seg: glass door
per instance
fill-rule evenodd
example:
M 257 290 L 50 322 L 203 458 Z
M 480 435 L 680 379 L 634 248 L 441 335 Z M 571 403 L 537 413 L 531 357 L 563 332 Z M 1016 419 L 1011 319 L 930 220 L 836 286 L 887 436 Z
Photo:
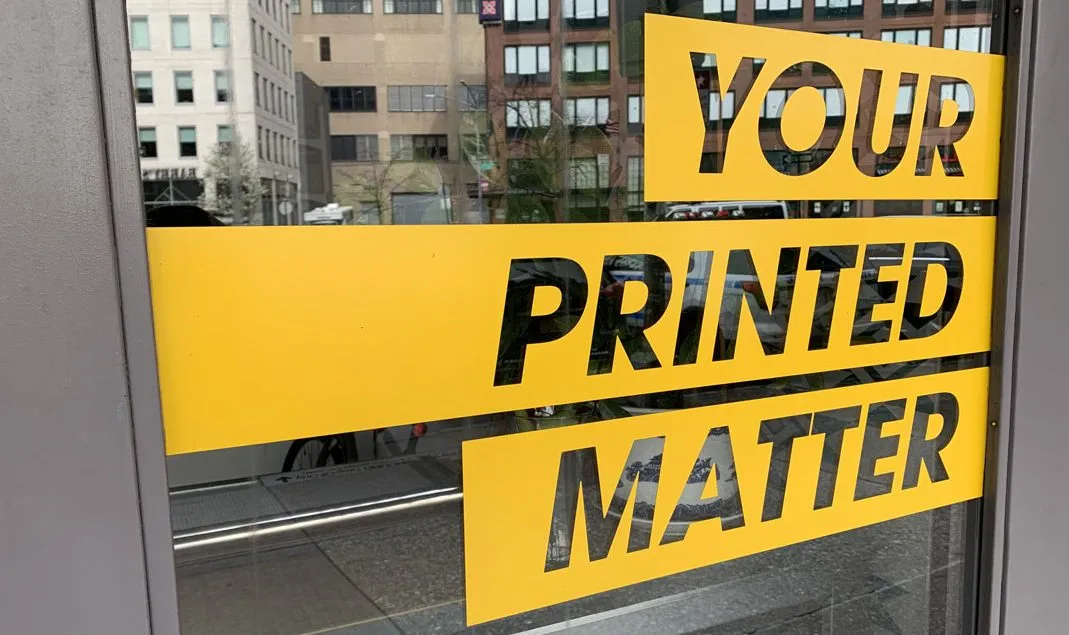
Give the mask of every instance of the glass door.
M 955 0 L 712 0 L 659 3 L 595 0 L 253 0 L 214 4 L 127 2 L 165 429 L 181 621 L 183 633 L 888 633 L 950 635 L 973 633 L 984 459 L 1002 70 L 999 2 Z

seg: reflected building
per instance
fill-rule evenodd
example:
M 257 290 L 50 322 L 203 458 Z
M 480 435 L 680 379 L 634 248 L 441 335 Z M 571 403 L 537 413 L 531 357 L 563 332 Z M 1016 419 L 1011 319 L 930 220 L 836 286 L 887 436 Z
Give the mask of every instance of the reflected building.
M 480 222 L 478 177 L 486 128 L 484 48 L 474 0 L 303 0 L 293 5 L 296 68 L 323 88 L 329 111 L 330 145 L 334 202 L 354 208 L 354 223 L 434 224 L 456 222 Z
M 647 12 L 877 40 L 990 53 L 990 0 L 618 0 L 499 0 L 500 9 L 490 21 L 484 16 L 489 114 L 494 132 L 488 145 L 500 160 L 490 185 L 489 200 L 497 222 L 640 220 L 657 218 L 664 210 L 645 202 L 643 194 L 644 61 L 642 16 Z M 761 107 L 760 133 L 767 160 L 781 172 L 801 174 L 818 168 L 830 155 L 847 109 L 842 91 L 822 66 L 805 62 L 778 76 Z M 718 91 L 715 54 L 692 55 L 695 84 L 708 126 L 699 170 L 712 172 L 723 159 L 727 133 L 735 116 L 735 95 Z M 833 201 L 787 201 L 791 216 L 822 217 L 981 213 L 980 201 Z M 797 153 L 785 147 L 778 133 L 779 118 L 790 93 L 802 86 L 816 86 L 826 101 L 827 127 L 813 151 Z M 854 148 L 859 167 L 878 176 L 898 165 L 908 138 L 910 118 L 916 96 L 915 78 L 900 85 L 889 148 L 878 154 Z M 941 85 L 942 97 L 957 101 L 960 116 L 953 132 L 966 125 L 972 109 L 972 97 L 958 85 Z M 740 68 L 743 83 L 761 70 L 760 63 Z M 961 169 L 952 155 L 946 167 L 949 174 Z M 864 121 L 860 132 L 872 129 Z
M 297 140 L 297 103 L 294 85 L 289 2 L 282 0 L 162 4 L 145 0 L 131 0 L 128 4 L 132 70 L 145 205 L 149 208 L 163 205 L 198 203 L 227 222 L 259 224 L 287 224 L 297 215 L 289 213 L 299 187 Z
M 301 188 L 298 198 L 297 211 L 302 219 L 305 212 L 327 205 L 333 200 L 333 187 L 330 148 L 330 130 L 329 109 L 325 91 L 305 74 L 298 71 L 295 75 L 295 87 L 297 96 L 299 128 L 298 158 Z

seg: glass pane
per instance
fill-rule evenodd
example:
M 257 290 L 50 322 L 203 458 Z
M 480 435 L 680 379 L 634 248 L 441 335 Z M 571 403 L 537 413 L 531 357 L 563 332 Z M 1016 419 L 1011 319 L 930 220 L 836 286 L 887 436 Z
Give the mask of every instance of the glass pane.
M 769 428 L 755 476 L 739 441 L 706 431 L 685 442 L 666 429 L 664 443 L 619 444 L 626 428 L 697 416 L 697 409 L 741 404 L 737 416 L 756 418 L 744 441 L 756 444 L 766 403 L 931 376 L 989 364 L 984 353 L 772 374 L 738 382 L 711 371 L 703 384 L 654 386 L 638 347 L 644 327 L 661 370 L 676 371 L 676 354 L 706 365 L 730 348 L 762 370 L 782 363 L 762 347 L 787 346 L 788 312 L 811 327 L 796 345 L 817 347 L 838 319 L 849 331 L 857 306 L 835 309 L 842 253 L 829 249 L 793 268 L 775 258 L 754 262 L 697 249 L 666 269 L 654 258 L 678 223 L 702 236 L 738 231 L 739 243 L 805 233 L 811 219 L 993 215 L 992 201 L 834 197 L 794 200 L 723 196 L 656 202 L 646 192 L 656 138 L 648 136 L 651 74 L 644 37 L 652 13 L 729 27 L 759 26 L 833 34 L 838 45 L 870 40 L 978 51 L 999 50 L 1001 35 L 991 33 L 992 13 L 949 1 L 776 0 L 639 3 L 611 0 L 467 2 L 427 0 L 257 0 L 245 3 L 127 0 L 146 224 L 155 232 L 186 224 L 215 226 L 190 239 L 186 267 L 217 238 L 261 233 L 230 226 L 274 226 L 208 278 L 229 281 L 224 295 L 232 312 L 203 327 L 245 347 L 249 370 L 217 380 L 207 395 L 163 394 L 171 413 L 204 406 L 197 430 L 233 432 L 233 443 L 167 457 L 182 633 L 287 635 L 389 633 L 857 634 L 964 635 L 970 632 L 978 502 L 955 503 L 838 533 L 817 531 L 825 521 L 791 524 L 792 508 L 815 510 L 838 463 L 855 471 L 830 490 L 836 501 L 882 492 L 882 472 L 896 470 L 892 488 L 901 490 L 916 400 L 882 408 L 883 435 L 851 428 L 850 411 L 821 416 L 817 434 L 791 420 Z M 805 64 L 782 74 L 767 92 L 746 90 L 755 73 L 775 73 L 787 66 L 755 43 L 752 54 L 771 58 L 738 64 L 713 38 L 692 50 L 686 94 L 706 125 L 701 147 L 672 138 L 693 151 L 693 169 L 710 174 L 733 161 L 729 135 L 757 135 L 769 166 L 795 177 L 854 155 L 879 177 L 927 170 L 943 181 L 970 168 L 945 146 L 917 147 L 930 96 L 888 72 L 879 99 L 882 134 L 853 136 L 860 103 L 851 86 Z M 551 339 L 583 302 L 587 313 L 573 328 L 582 364 L 577 374 L 544 342 L 527 346 L 525 374 L 549 370 L 557 384 L 629 372 L 635 381 L 609 398 L 539 396 L 523 407 L 466 410 L 473 398 L 450 389 L 456 376 L 497 380 L 495 363 L 514 364 L 517 333 Z M 500 561 L 503 572 L 531 565 L 554 584 L 553 601 L 468 626 L 476 543 L 520 541 L 528 530 L 546 547 L 528 561 Z M 631 249 L 592 257 L 584 285 L 552 267 L 519 271 L 518 277 L 561 282 L 520 299 L 494 296 L 489 317 L 470 318 L 477 299 L 511 279 L 511 271 L 456 269 L 510 243 L 491 228 L 457 255 L 463 224 L 521 232 L 508 258 L 565 257 L 576 243 L 599 249 L 624 230 Z M 906 256 L 892 248 L 857 255 L 864 282 L 874 321 L 845 337 L 873 345 L 900 333 L 910 284 L 886 284 Z M 541 514 L 526 528 L 476 540 L 466 516 L 478 490 L 498 490 L 502 509 Z M 586 434 L 599 463 L 554 457 L 535 478 L 517 477 L 555 435 Z M 934 95 L 959 114 L 951 133 L 982 115 L 983 97 L 949 80 Z M 827 117 L 803 152 L 781 128 L 809 98 Z M 734 532 L 762 528 L 794 544 L 744 553 L 719 553 Z M 861 448 L 895 436 L 901 450 L 861 475 Z M 492 478 L 482 476 L 471 449 L 480 441 L 506 443 Z M 474 325 L 494 336 L 487 351 L 470 348 L 441 359 Z M 498 603 L 522 605 L 541 593 L 533 586 L 502 584 Z M 339 267 L 313 233 L 339 241 L 361 266 Z M 236 321 L 251 299 L 284 282 L 268 311 Z M 215 352 L 185 359 L 207 377 L 234 360 Z M 288 366 L 277 354 L 297 341 L 314 366 Z M 725 540 L 700 558 L 687 553 L 688 542 L 715 534 Z M 583 568 L 585 580 L 610 580 L 606 592 L 579 592 L 572 573 Z M 596 324 L 622 335 L 607 348 L 591 341 Z M 753 479 L 768 484 L 767 500 L 742 498 Z M 622 537 L 603 558 L 590 560 L 610 530 Z M 946 262 L 951 256 L 930 245 L 917 253 L 926 262 Z M 661 574 L 634 578 L 644 552 Z M 418 406 L 452 414 L 397 419 Z M 428 364 L 448 368 L 428 383 L 419 379 Z M 377 335 L 355 354 L 347 347 L 370 330 Z M 798 62 L 824 58 L 821 50 L 799 48 Z M 809 297 L 798 284 L 809 273 L 817 280 Z M 785 523 L 763 526 L 766 507 Z M 553 314 L 536 326 L 504 326 Z M 316 309 L 326 301 L 338 309 L 324 318 Z M 493 8 L 504 24 L 479 19 Z M 209 281 L 198 300 L 217 298 Z M 548 230 L 577 230 L 566 239 Z
M 146 16 L 131 17 L 130 23 L 131 35 L 131 48 L 135 50 L 150 50 L 149 28 L 148 19 Z
M 172 48 L 177 49 L 187 49 L 191 47 L 190 37 L 189 20 L 188 16 L 171 16 L 171 26 Z
M 212 16 L 211 20 L 212 36 L 212 43 L 214 47 L 225 47 L 229 46 L 229 26 L 226 18 L 221 16 Z

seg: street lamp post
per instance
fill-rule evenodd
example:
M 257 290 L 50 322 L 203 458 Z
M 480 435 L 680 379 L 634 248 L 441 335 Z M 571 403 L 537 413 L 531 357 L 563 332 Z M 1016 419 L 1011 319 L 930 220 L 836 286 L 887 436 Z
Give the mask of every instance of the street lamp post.
M 272 177 L 271 198 L 272 196 L 271 215 L 272 225 L 278 225 L 278 211 L 277 188 L 278 171 L 274 171 Z

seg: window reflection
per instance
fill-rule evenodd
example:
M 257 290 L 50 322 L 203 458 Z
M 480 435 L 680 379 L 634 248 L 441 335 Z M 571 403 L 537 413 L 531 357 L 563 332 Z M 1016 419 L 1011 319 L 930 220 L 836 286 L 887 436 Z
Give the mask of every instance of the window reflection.
M 648 12 L 982 53 L 1000 49 L 991 0 L 701 0 L 652 4 L 627 0 L 500 0 L 500 23 L 479 24 L 482 0 L 250 0 L 217 7 L 129 0 L 129 38 L 146 225 L 153 227 L 251 225 L 363 226 L 573 222 L 714 223 L 778 219 L 993 214 L 992 202 L 963 200 L 718 200 L 647 202 L 644 190 L 645 73 L 643 15 Z M 914 376 L 980 364 L 964 359 L 919 361 L 735 385 L 716 385 L 578 404 L 551 404 L 516 412 L 319 436 L 169 459 L 183 628 L 187 632 L 463 632 L 462 444 L 465 440 Z M 474 632 L 514 633 L 542 627 L 567 630 L 568 620 L 586 616 L 614 632 L 823 632 L 827 630 L 949 634 L 966 632 L 966 505 L 961 505 L 685 573 L 501 621 Z M 831 325 L 835 268 L 849 266 L 849 255 L 832 250 L 779 260 L 775 275 L 759 277 L 749 262 L 732 259 L 724 286 L 707 288 L 712 257 L 698 254 L 687 273 L 721 302 L 712 349 L 727 357 L 751 326 L 768 349 L 782 348 L 797 269 L 812 264 L 822 272 L 813 308 L 813 346 L 827 338 Z M 760 103 L 761 144 L 768 163 L 786 174 L 805 174 L 826 163 L 852 109 L 827 67 L 809 63 L 786 69 Z M 877 178 L 896 170 L 961 172 L 960 163 L 942 138 L 926 139 L 917 157 L 905 151 L 916 102 L 916 77 L 903 77 L 893 94 L 894 123 L 886 146 L 871 139 L 871 112 L 862 112 L 852 158 L 863 172 Z M 704 173 L 721 170 L 743 88 L 765 66 L 759 58 L 740 70 L 739 85 L 721 86 L 715 53 L 695 50 L 691 61 L 697 103 L 706 121 L 706 138 L 696 167 Z M 718 517 L 731 522 L 738 477 L 720 437 L 708 435 L 667 533 L 680 540 L 692 524 Z M 658 476 L 661 448 L 637 448 L 620 482 L 597 493 L 614 515 L 634 487 L 633 513 L 640 524 L 653 518 L 649 484 Z M 778 131 L 785 108 L 804 86 L 816 87 L 824 104 L 826 133 L 805 153 L 787 149 Z M 650 259 L 623 255 L 612 262 L 596 291 L 612 295 L 626 282 L 645 282 L 651 308 L 664 307 L 676 281 Z M 595 365 L 622 354 L 642 364 L 641 330 L 656 313 L 602 316 L 601 332 L 621 333 L 630 344 L 597 350 Z M 893 300 L 877 264 L 901 255 L 861 252 L 862 298 L 873 307 Z M 677 356 L 696 356 L 702 302 L 691 299 L 684 308 Z M 956 132 L 969 124 L 974 98 L 965 85 L 946 82 L 935 93 L 957 104 Z M 574 528 L 554 519 L 546 567 L 571 554 Z M 585 289 L 551 266 L 516 271 L 516 276 L 556 277 L 565 299 Z M 876 318 L 852 326 L 858 343 L 885 341 L 892 327 Z M 751 601 L 733 614 L 708 609 L 731 601 L 740 588 Z M 782 504 L 789 470 L 777 467 L 773 499 Z M 520 363 L 511 341 L 501 342 L 505 369 Z M 565 480 L 589 476 L 589 461 L 577 460 Z M 937 314 L 915 329 L 937 329 L 944 314 Z M 703 487 L 710 480 L 720 493 L 715 504 Z M 340 336 L 359 325 L 328 324 Z M 619 516 L 588 519 L 607 528 Z M 353 399 L 375 398 L 353 385 Z M 390 275 L 373 270 L 329 275 Z M 598 492 L 585 479 L 583 498 Z

